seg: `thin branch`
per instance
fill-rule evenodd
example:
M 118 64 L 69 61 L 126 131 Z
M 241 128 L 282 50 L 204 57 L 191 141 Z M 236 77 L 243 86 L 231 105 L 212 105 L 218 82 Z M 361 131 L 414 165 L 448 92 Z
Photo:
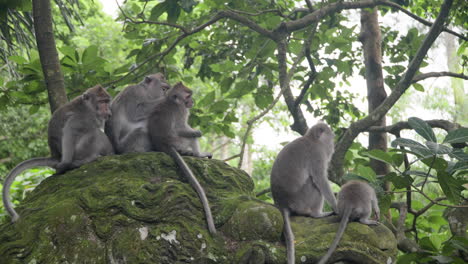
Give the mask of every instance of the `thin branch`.
M 408 122 L 406 121 L 401 121 L 389 126 L 373 126 L 369 127 L 363 131 L 372 132 L 382 132 L 389 133 L 394 135 L 398 135 L 399 134 L 401 130 L 408 129 L 412 129 Z M 430 126 L 434 128 L 439 128 L 443 129 L 448 132 L 457 129 L 461 127 L 461 125 L 457 123 L 454 123 L 446 120 L 442 120 L 438 119 L 440 120 L 425 120 L 426 123 Z
M 428 73 L 420 74 L 414 77 L 412 81 L 412 83 L 415 83 L 428 78 L 437 77 L 452 77 L 459 78 L 463 79 L 468 80 L 468 76 L 467 75 L 450 72 L 430 72 Z
M 429 204 L 417 211 L 411 213 L 414 214 L 415 216 L 419 216 L 423 214 L 428 210 L 434 205 L 436 204 L 431 201 Z M 437 202 L 442 201 L 448 199 L 445 197 L 439 197 L 434 200 L 435 201 Z
M 240 157 L 240 154 L 235 154 L 237 155 L 234 155 L 223 160 L 225 162 L 226 162 L 233 159 Z
M 270 192 L 271 192 L 271 188 L 270 187 L 261 191 L 256 194 L 256 197 L 259 197 Z
M 296 20 L 283 23 L 280 27 L 284 27 L 289 32 L 300 30 L 304 28 L 313 23 L 318 22 L 324 17 L 337 12 L 344 10 L 366 8 L 372 8 L 376 6 L 386 6 L 394 8 L 402 12 L 421 23 L 427 26 L 433 26 L 434 24 L 410 12 L 399 5 L 393 2 L 385 0 L 363 0 L 365 1 L 351 2 L 345 2 L 341 1 L 327 5 L 301 18 Z M 463 40 L 467 41 L 468 39 L 467 37 L 463 35 L 453 31 L 442 25 L 441 27 L 441 31 L 444 31 L 454 35 Z
M 433 23 L 422 18 L 416 15 L 405 9 L 401 6 L 393 2 L 386 1 L 385 5 L 396 9 L 400 11 L 419 22 L 429 27 L 433 25 Z M 458 37 L 459 38 L 465 41 L 468 41 L 467 37 L 450 29 L 446 27 L 443 27 L 443 31 Z
M 237 10 L 227 7 L 227 11 L 228 10 L 235 13 L 251 16 L 257 16 L 268 13 L 277 13 L 279 16 L 284 17 L 284 16 L 280 10 L 276 9 L 271 9 L 265 10 L 255 13 L 246 12 L 246 11 Z
M 433 204 L 435 204 L 446 207 L 455 208 L 468 208 L 468 205 L 452 205 L 440 203 L 438 202 L 438 198 L 434 200 L 427 195 L 422 191 L 417 188 L 417 187 L 412 184 L 413 189 L 415 190 L 423 196 Z

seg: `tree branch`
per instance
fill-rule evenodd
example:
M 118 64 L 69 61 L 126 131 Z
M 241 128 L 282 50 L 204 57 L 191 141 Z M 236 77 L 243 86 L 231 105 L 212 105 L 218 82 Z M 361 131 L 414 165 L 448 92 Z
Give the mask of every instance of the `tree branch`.
M 365 1 L 351 2 L 338 2 L 330 4 L 319 9 L 299 19 L 292 21 L 283 23 L 283 27 L 289 32 L 300 30 L 304 28 L 313 23 L 318 22 L 324 17 L 333 13 L 339 12 L 343 10 L 366 8 L 371 8 L 377 6 L 387 6 L 396 9 L 400 11 L 421 23 L 427 26 L 432 26 L 432 23 L 416 15 L 405 9 L 401 6 L 393 2 L 385 0 L 363 0 Z M 461 39 L 467 41 L 468 39 L 467 37 L 459 33 L 453 31 L 442 25 L 442 30 L 456 36 Z M 308 12 L 308 9 L 304 9 L 300 11 Z
M 340 183 L 342 179 L 344 156 L 354 140 L 358 135 L 383 117 L 398 100 L 410 85 L 414 77 L 429 49 L 441 32 L 444 24 L 448 16 L 453 0 L 445 0 L 442 6 L 439 14 L 418 50 L 415 56 L 410 62 L 407 70 L 392 92 L 377 108 L 364 118 L 350 125 L 336 145 L 335 151 L 330 166 L 330 180 Z M 379 3 L 381 1 L 375 1 Z
M 384 132 L 389 133 L 395 135 L 399 135 L 400 131 L 403 130 L 408 129 L 412 129 L 407 121 L 401 121 L 389 126 L 381 127 L 383 126 L 372 126 L 365 129 L 364 131 L 371 132 Z M 440 119 L 438 120 L 425 120 L 431 127 L 435 128 L 439 128 L 443 129 L 448 132 L 459 128 L 463 126 L 457 123 L 453 123 L 449 121 Z
M 417 75 L 413 78 L 412 83 L 415 83 L 428 78 L 437 77 L 446 77 L 444 76 L 451 77 L 459 78 L 463 79 L 468 80 L 468 76 L 467 75 L 450 72 L 444 72 L 431 72 Z

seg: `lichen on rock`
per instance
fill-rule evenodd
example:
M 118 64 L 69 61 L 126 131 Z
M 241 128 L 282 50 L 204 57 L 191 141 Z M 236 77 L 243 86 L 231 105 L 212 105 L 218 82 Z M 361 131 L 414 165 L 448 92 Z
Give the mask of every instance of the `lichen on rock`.
M 205 190 L 211 207 L 218 234 L 213 236 L 208 232 L 202 205 L 195 191 L 182 175 L 170 157 L 162 153 L 134 153 L 118 156 L 109 156 L 62 175 L 54 175 L 47 178 L 16 208 L 21 217 L 17 223 L 3 222 L 0 226 L 0 263 L 202 263 L 285 263 L 285 248 L 281 240 L 282 220 L 280 212 L 272 205 L 256 199 L 253 193 L 254 186 L 250 177 L 244 171 L 228 166 L 223 161 L 184 157 Z M 326 229 L 323 225 L 313 229 L 311 219 L 293 218 L 293 227 L 296 235 L 297 253 L 308 257 L 306 263 L 313 263 L 314 257 L 325 253 L 327 241 L 316 241 L 321 238 L 320 229 Z M 347 230 L 343 245 L 338 250 L 344 254 L 355 254 L 354 247 L 360 253 L 365 246 L 373 258 L 381 260 L 383 256 L 396 254 L 396 244 L 373 246 L 380 241 L 374 237 L 381 228 L 384 236 L 390 236 L 384 227 L 364 227 L 371 230 L 360 235 L 362 243 L 350 244 Z M 335 227 L 332 223 L 330 233 L 334 233 Z M 352 223 L 348 229 L 353 230 L 353 226 L 358 224 Z M 328 242 L 332 235 L 325 235 Z

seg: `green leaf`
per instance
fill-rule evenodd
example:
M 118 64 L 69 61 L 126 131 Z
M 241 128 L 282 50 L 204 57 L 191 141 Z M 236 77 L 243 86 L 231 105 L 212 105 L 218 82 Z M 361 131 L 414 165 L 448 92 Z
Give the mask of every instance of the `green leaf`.
M 38 112 L 38 111 L 40 107 L 39 105 L 32 105 L 29 109 L 29 114 L 33 114 L 37 112 Z
M 431 151 L 425 146 L 420 143 L 410 139 L 402 138 L 397 138 L 391 143 L 392 147 L 396 148 L 398 146 L 406 147 L 410 148 L 411 151 L 420 156 L 429 156 L 433 155 Z
M 436 142 L 437 142 L 437 140 L 433 131 L 431 127 L 423 120 L 416 117 L 412 117 L 408 119 L 408 122 L 411 128 L 412 128 L 420 135 L 425 139 L 429 141 Z
M 397 167 L 401 166 L 402 162 L 403 164 L 404 159 L 404 155 L 399 153 L 394 153 L 392 156 L 392 161 L 394 166 Z
M 429 141 L 427 141 L 426 144 L 426 146 L 430 149 L 432 153 L 441 155 L 444 154 L 448 154 L 452 152 L 452 148 L 451 148 L 447 146 Z
M 461 184 L 465 184 L 463 182 L 459 181 L 444 171 L 438 171 L 437 175 L 438 181 L 444 193 L 448 199 L 450 201 L 454 203 L 454 204 L 458 204 L 461 198 L 461 193 L 464 189 L 463 185 Z
M 192 12 L 194 6 L 198 4 L 196 1 L 192 0 L 179 0 L 179 3 L 181 7 L 184 11 L 188 13 Z
M 254 95 L 255 104 L 261 109 L 263 109 L 270 105 L 274 99 L 273 96 L 272 91 L 268 86 L 264 85 L 260 87 Z
M 421 84 L 417 83 L 413 83 L 412 85 L 415 89 L 416 90 L 422 92 L 424 92 L 425 91 L 423 86 Z
M 201 106 L 212 105 L 215 100 L 215 95 L 216 95 L 215 91 L 212 91 L 204 96 L 203 99 L 200 100 L 198 104 Z
M 23 57 L 14 55 L 15 56 L 10 56 L 9 55 L 8 60 L 18 63 L 16 64 L 22 64 L 27 63 L 27 60 L 24 58 Z
M 215 103 L 210 107 L 210 112 L 221 113 L 226 111 L 230 106 L 228 102 L 226 101 L 219 101 Z
M 437 157 L 434 158 L 432 157 L 421 160 L 423 163 L 432 168 L 433 168 L 438 171 L 444 171 L 446 170 L 448 166 L 448 162 L 445 159 Z
M 376 180 L 376 175 L 372 168 L 365 166 L 359 164 L 357 167 L 357 172 L 358 174 L 366 179 L 370 182 L 375 182 Z
M 376 160 L 378 160 L 388 164 L 393 165 L 394 164 L 391 156 L 387 153 L 379 149 L 375 149 L 373 150 L 367 151 L 362 153 L 363 156 L 366 156 Z
M 225 93 L 230 90 L 231 87 L 234 81 L 234 79 L 229 77 L 227 77 L 222 80 L 220 84 L 221 88 L 221 92 L 224 93 Z
M 399 189 L 405 188 L 411 186 L 411 184 L 413 181 L 413 180 L 410 176 L 406 175 L 398 175 L 394 172 L 391 172 L 385 176 L 385 180 L 392 182 L 395 187 Z
M 246 80 L 244 80 L 237 83 L 236 83 L 235 87 L 232 91 L 228 96 L 228 98 L 240 98 L 245 95 L 252 91 L 252 90 L 254 87 L 252 83 Z
M 170 23 L 176 23 L 179 17 L 181 12 L 181 8 L 180 7 L 177 3 L 176 1 L 169 1 L 169 3 L 167 9 L 167 15 L 168 13 L 167 21 Z
M 85 49 L 82 55 L 82 63 L 85 64 L 92 63 L 98 55 L 98 47 L 94 45 L 92 45 Z
M 449 156 L 453 158 L 458 159 L 460 161 L 468 162 L 468 154 L 466 153 L 461 149 L 454 149 L 452 153 L 449 153 Z
M 165 12 L 167 12 L 168 6 L 168 1 L 165 1 L 161 3 L 153 7 L 153 8 L 151 11 L 150 18 L 148 18 L 152 21 L 157 21 L 160 16 Z
M 468 142 L 468 128 L 458 128 L 460 129 L 453 130 L 448 133 L 443 142 L 444 143 L 461 143 Z

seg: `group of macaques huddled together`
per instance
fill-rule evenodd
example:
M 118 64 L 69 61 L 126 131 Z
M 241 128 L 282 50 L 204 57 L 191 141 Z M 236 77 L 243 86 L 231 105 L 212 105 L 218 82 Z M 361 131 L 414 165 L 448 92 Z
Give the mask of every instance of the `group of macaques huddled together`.
M 13 222 L 17 221 L 19 217 L 10 199 L 10 188 L 16 176 L 26 169 L 38 166 L 46 166 L 54 168 L 60 174 L 90 162 L 101 156 L 134 152 L 160 151 L 169 154 L 175 161 L 198 194 L 204 208 L 208 229 L 214 235 L 216 230 L 207 198 L 202 187 L 180 155 L 212 158 L 211 153 L 201 152 L 198 141 L 202 134 L 188 125 L 189 109 L 193 106 L 192 91 L 180 82 L 171 87 L 160 72 L 145 77 L 139 84 L 128 86 L 112 100 L 108 92 L 100 84 L 88 89 L 84 93 L 56 110 L 49 121 L 48 132 L 48 140 L 51 157 L 30 159 L 19 164 L 5 178 L 3 189 L 3 203 Z M 373 210 L 378 221 L 380 213 L 375 192 L 367 183 L 360 181 L 351 181 L 342 186 L 337 202 L 328 182 L 327 168 L 334 150 L 334 134 L 327 124 L 320 122 L 308 130 L 305 135 L 287 144 L 278 155 L 273 165 L 271 175 L 271 190 L 275 204 L 281 211 L 284 221 L 284 233 L 286 241 L 288 264 L 295 263 L 294 238 L 290 223 L 290 215 L 299 215 L 313 217 L 322 217 L 337 213 L 341 218 L 340 226 L 335 239 L 326 254 L 318 263 L 325 263 L 336 248 L 348 222 L 357 220 L 364 224 L 370 225 L 379 223 L 369 218 Z M 330 204 L 334 212 L 322 212 L 324 199 Z

